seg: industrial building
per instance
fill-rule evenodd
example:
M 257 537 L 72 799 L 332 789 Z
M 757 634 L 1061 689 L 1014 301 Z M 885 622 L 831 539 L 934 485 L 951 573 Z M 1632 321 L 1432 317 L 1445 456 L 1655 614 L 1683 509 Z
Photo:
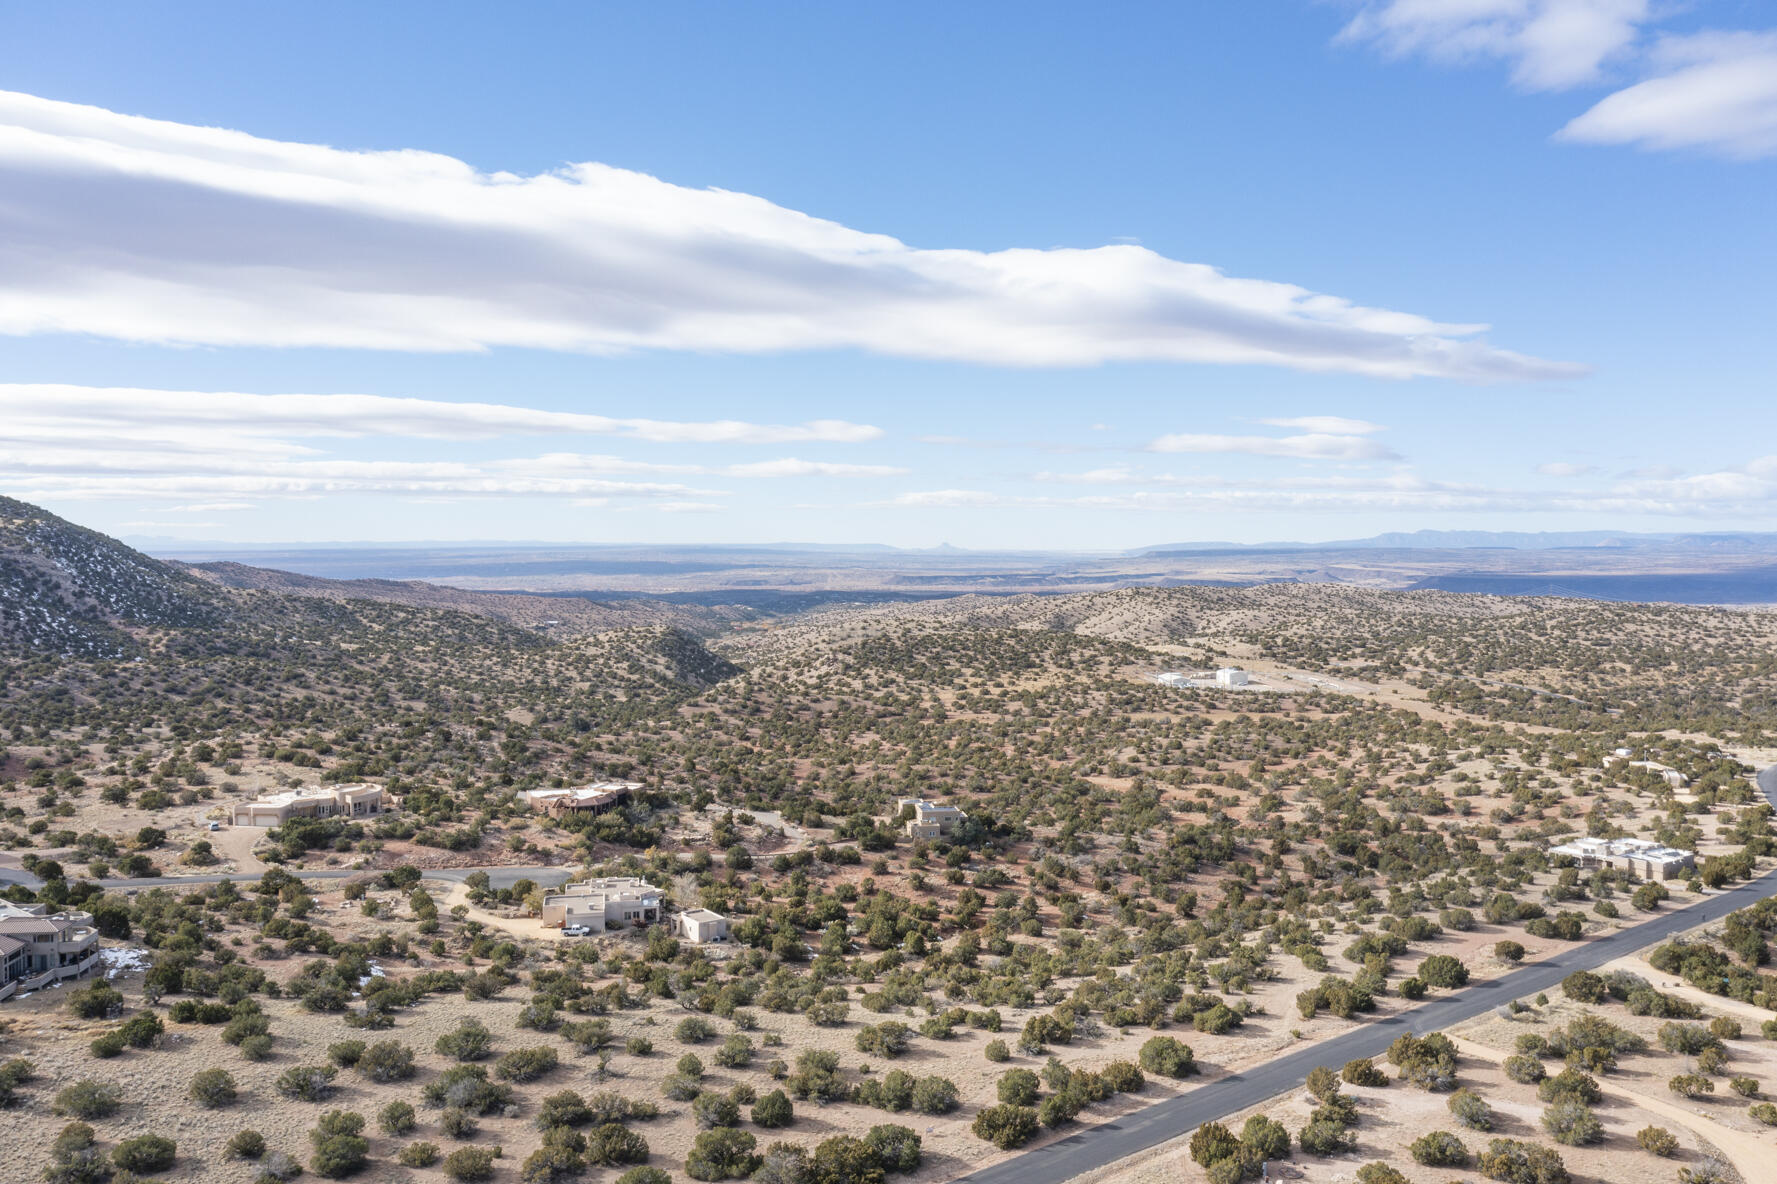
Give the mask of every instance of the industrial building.
M 1572 857 L 1583 868 L 1611 867 L 1629 871 L 1647 880 L 1665 880 L 1694 868 L 1695 860 L 1693 853 L 1661 845 L 1648 840 L 1629 838 L 1610 839 L 1584 837 L 1551 847 L 1548 855 Z
M 311 786 L 264 796 L 234 805 L 232 815 L 234 826 L 278 827 L 295 817 L 364 817 L 384 813 L 384 788 L 377 785 L 359 783 L 334 786 Z
M 641 926 L 658 923 L 662 918 L 664 890 L 636 877 L 604 877 L 565 886 L 555 893 L 545 895 L 540 916 L 544 926 L 585 926 L 591 933 L 601 933 L 612 927 Z
M 1215 674 L 1216 685 L 1222 687 L 1243 687 L 1249 684 L 1249 673 L 1242 668 L 1226 667 L 1217 670 Z

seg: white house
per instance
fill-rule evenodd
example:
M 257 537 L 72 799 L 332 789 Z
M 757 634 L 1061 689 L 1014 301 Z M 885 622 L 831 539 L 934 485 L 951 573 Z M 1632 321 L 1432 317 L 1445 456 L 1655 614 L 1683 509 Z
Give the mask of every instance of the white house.
M 1248 685 L 1249 679 L 1248 672 L 1240 668 L 1226 667 L 1217 670 L 1215 676 L 1216 685 L 1223 687 L 1239 687 Z
M 556 892 L 545 896 L 540 916 L 544 926 L 584 925 L 593 933 L 601 933 L 612 927 L 643 926 L 661 921 L 663 890 L 637 877 L 604 877 L 565 886 Z
M 729 923 L 727 918 L 708 909 L 698 908 L 678 913 L 675 918 L 675 930 L 678 935 L 695 944 L 703 944 L 725 942 L 729 939 Z
M 1693 869 L 1695 864 L 1693 853 L 1661 845 L 1647 840 L 1631 838 L 1607 839 L 1592 837 L 1583 837 L 1550 848 L 1548 852 L 1551 856 L 1573 857 L 1581 868 L 1612 867 L 1632 872 L 1648 880 L 1667 880 L 1679 873 Z
M 1676 769 L 1658 762 L 1649 760 L 1630 760 L 1628 750 L 1618 749 L 1613 755 L 1605 760 L 1604 764 L 1607 769 L 1618 767 L 1644 770 L 1655 774 L 1673 788 L 1682 789 L 1688 785 L 1688 778 Z

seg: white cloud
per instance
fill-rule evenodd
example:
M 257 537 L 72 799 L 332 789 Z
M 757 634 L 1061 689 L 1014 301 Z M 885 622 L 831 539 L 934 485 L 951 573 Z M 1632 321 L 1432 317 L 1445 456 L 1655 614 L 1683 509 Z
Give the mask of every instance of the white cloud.
M 984 491 L 947 489 L 945 490 L 913 491 L 897 495 L 884 504 L 895 506 L 957 508 L 994 506 L 1007 503 L 1007 499 L 1000 495 Z
M 852 443 L 878 439 L 885 433 L 879 427 L 826 418 L 788 426 L 731 421 L 686 422 L 550 411 L 513 405 L 352 394 L 257 394 L 12 383 L 0 385 L 0 411 L 9 441 L 21 439 L 26 432 L 51 433 L 64 439 L 75 428 L 88 440 L 120 432 L 134 438 L 149 430 L 171 441 L 190 439 L 192 430 L 222 430 L 244 440 L 272 435 L 305 438 L 384 436 L 469 440 L 515 435 L 606 435 L 658 443 L 767 444 L 806 442 Z
M 1448 64 L 1491 58 L 1511 63 L 1515 83 L 1528 90 L 1550 90 L 1614 83 L 1610 75 L 1636 74 L 1641 79 L 1608 95 L 1557 131 L 1556 138 L 1565 142 L 1633 146 L 1657 150 L 1696 149 L 1744 160 L 1777 154 L 1777 31 L 1716 31 L 1688 34 L 1654 34 L 1654 26 L 1683 9 L 1684 5 L 1655 5 L 1646 0 L 1362 0 L 1361 8 L 1341 33 L 1341 39 L 1374 43 L 1391 56 L 1421 56 Z
M 1183 433 L 1162 436 L 1149 443 L 1149 451 L 1167 453 L 1208 453 L 1354 461 L 1395 459 L 1398 455 L 1377 441 L 1360 436 L 1313 433 L 1284 437 L 1245 436 Z
M 1622 514 L 1704 517 L 1769 516 L 1777 506 L 1777 456 L 1767 456 L 1735 469 L 1689 477 L 1622 481 L 1608 489 L 1529 490 L 1433 480 L 1406 471 L 1373 476 L 1324 475 L 1260 479 L 1202 475 L 1144 474 L 1126 467 L 1039 475 L 1046 482 L 1080 485 L 1151 486 L 1156 488 L 1061 497 L 959 489 L 908 492 L 874 505 L 900 507 L 1022 508 L 1044 510 L 1318 512 L 1372 511 Z
M 570 164 L 546 175 L 485 174 L 454 158 L 418 151 L 353 152 L 132 116 L 10 92 L 0 96 L 0 333 L 84 333 L 140 342 L 455 351 L 514 346 L 606 354 L 650 348 L 740 352 L 834 349 L 1005 365 L 1086 365 L 1118 360 L 1264 364 L 1388 377 L 1431 375 L 1482 381 L 1562 377 L 1582 370 L 1495 348 L 1478 337 L 1487 327 L 1370 307 L 1284 283 L 1228 276 L 1208 265 L 1171 260 L 1138 246 L 1005 250 L 921 249 L 729 191 L 691 189 L 599 163 Z
M 886 465 L 860 464 L 808 461 L 795 458 L 785 458 L 774 460 L 735 464 L 724 467 L 719 471 L 728 476 L 748 478 L 768 478 L 813 476 L 828 477 L 884 477 L 905 474 L 908 469 Z
M 661 513 L 709 513 L 722 511 L 726 507 L 715 503 L 690 501 L 669 501 L 656 504 L 653 508 Z
M 1304 416 L 1296 417 L 1263 418 L 1257 421 L 1265 425 L 1297 429 L 1312 433 L 1343 435 L 1364 435 L 1386 430 L 1385 426 L 1368 421 L 1336 416 Z
M 894 466 L 785 458 L 721 465 L 563 451 L 481 459 L 360 459 L 331 456 L 303 440 L 337 438 L 478 440 L 492 436 L 589 433 L 667 444 L 862 441 L 882 436 L 881 429 L 832 419 L 782 426 L 728 421 L 694 423 L 545 412 L 517 406 L 353 395 L 266 395 L 0 384 L 0 484 L 17 496 L 38 499 L 143 499 L 184 501 L 174 513 L 205 513 L 253 509 L 256 499 L 312 498 L 334 494 L 381 494 L 428 501 L 499 497 L 563 497 L 590 504 L 635 503 L 670 504 L 680 513 L 728 493 L 664 479 L 692 475 L 755 479 L 887 477 L 907 472 Z
M 1341 39 L 1372 42 L 1392 57 L 1422 56 L 1449 64 L 1491 59 L 1509 62 L 1515 84 L 1530 90 L 1560 89 L 1597 81 L 1604 65 L 1631 50 L 1651 12 L 1648 0 L 1368 0 L 1341 33 Z
M 1595 471 L 1595 466 L 1591 465 L 1572 462 L 1546 462 L 1535 467 L 1535 472 L 1541 475 L 1553 477 L 1564 478 L 1586 475 Z
M 1655 62 L 1667 71 L 1609 95 L 1561 129 L 1556 138 L 1573 142 L 1636 146 L 1647 149 L 1700 149 L 1743 160 L 1777 154 L 1777 32 L 1710 34 L 1664 39 L 1655 54 Z
M 568 453 L 550 453 L 536 458 L 509 458 L 492 463 L 498 468 L 536 472 L 569 473 L 673 473 L 710 474 L 744 478 L 834 477 L 838 478 L 895 476 L 907 473 L 905 468 L 886 465 L 812 461 L 791 457 L 718 466 L 692 464 L 643 462 L 607 455 Z
M 1614 491 L 1620 495 L 1658 500 L 1675 506 L 1700 509 L 1726 505 L 1749 506 L 1763 504 L 1777 502 L 1777 455 L 1756 459 L 1743 467 L 1683 477 L 1659 477 L 1632 479 L 1619 484 Z
M 1032 479 L 1036 481 L 1083 484 L 1106 484 L 1145 483 L 1162 479 L 1148 476 L 1128 466 L 1119 465 L 1075 473 L 1063 473 L 1044 471 L 1033 474 Z
M 725 491 L 700 489 L 674 483 L 623 482 L 597 478 L 521 477 L 464 466 L 404 465 L 400 462 L 296 462 L 229 473 L 179 471 L 171 474 L 65 473 L 43 472 L 18 463 L 15 456 L 0 454 L 0 477 L 11 495 L 28 501 L 114 499 L 184 499 L 203 496 L 277 498 L 348 494 L 451 495 L 480 498 L 605 496 L 635 499 L 681 499 L 689 495 L 722 495 Z

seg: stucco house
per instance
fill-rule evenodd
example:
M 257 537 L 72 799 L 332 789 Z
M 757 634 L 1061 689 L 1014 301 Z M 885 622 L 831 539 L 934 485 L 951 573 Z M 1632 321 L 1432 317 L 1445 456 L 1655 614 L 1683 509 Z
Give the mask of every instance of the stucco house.
M 333 817 L 361 818 L 378 815 L 385 812 L 383 787 L 366 783 L 331 786 L 309 786 L 268 795 L 235 804 L 232 810 L 232 823 L 237 826 L 276 827 L 296 817 L 328 818 Z
M 1549 855 L 1572 857 L 1581 868 L 1611 867 L 1632 872 L 1648 880 L 1665 880 L 1694 869 L 1695 857 L 1691 852 L 1664 846 L 1647 840 L 1630 838 L 1608 839 L 1593 837 L 1584 837 L 1549 848 Z
M 525 791 L 522 796 L 531 810 L 558 816 L 580 813 L 601 813 L 626 803 L 643 787 L 641 783 L 625 781 L 604 781 L 577 787 L 555 788 Z
M 702 944 L 726 942 L 729 938 L 729 923 L 727 918 L 708 909 L 696 908 L 678 913 L 674 919 L 675 932 L 679 936 L 695 944 Z
M 951 834 L 967 818 L 967 814 L 956 806 L 939 805 L 923 799 L 901 798 L 896 802 L 896 814 L 897 818 L 911 806 L 915 816 L 905 823 L 905 831 L 911 837 L 917 839 L 934 839 Z
M 664 890 L 636 877 L 605 877 L 565 886 L 555 893 L 545 895 L 540 917 L 545 926 L 583 925 L 596 934 L 613 927 L 640 926 L 657 923 L 662 919 Z
M 45 905 L 0 904 L 0 999 L 86 974 L 99 964 L 99 936 L 91 915 L 80 910 L 49 914 Z

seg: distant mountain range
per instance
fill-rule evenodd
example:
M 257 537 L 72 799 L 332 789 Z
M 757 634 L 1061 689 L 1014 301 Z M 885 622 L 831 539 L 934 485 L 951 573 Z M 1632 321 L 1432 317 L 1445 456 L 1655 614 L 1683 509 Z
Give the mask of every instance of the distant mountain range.
M 543 552 L 573 553 L 663 551 L 753 555 L 788 554 L 967 556 L 974 555 L 1062 555 L 1115 554 L 1145 556 L 1226 552 L 1497 549 L 1526 550 L 1682 547 L 1777 552 L 1777 532 L 1660 533 L 1611 531 L 1524 532 L 1430 530 L 1390 532 L 1364 538 L 1314 542 L 1280 540 L 1256 543 L 1204 540 L 1151 545 L 1114 552 L 1075 552 L 1020 549 L 969 549 L 946 543 L 924 548 L 905 548 L 876 543 L 710 543 L 671 545 L 653 549 L 639 544 L 480 540 L 464 541 L 326 542 L 302 543 L 256 542 L 205 543 L 187 538 L 125 535 L 123 541 L 162 555 L 195 562 L 236 559 L 261 552 L 303 554 L 422 551 L 432 554 Z
M 1741 549 L 1777 552 L 1777 533 L 1645 533 L 1600 531 L 1530 532 L 1424 530 L 1413 532 L 1391 532 L 1365 538 L 1314 543 L 1298 542 L 1274 542 L 1254 544 L 1219 542 L 1178 543 L 1139 548 L 1128 553 L 1138 555 L 1186 554 L 1228 550 L 1263 551 L 1336 551 L 1366 549 L 1486 549 L 1547 550 L 1577 548 L 1612 548 L 1625 549 L 1681 546 L 1697 548 Z
M 908 550 L 875 544 L 673 545 L 526 543 L 429 543 L 294 545 L 207 545 L 184 541 L 149 546 L 155 554 L 204 582 L 314 596 L 367 598 L 451 606 L 522 622 L 582 614 L 538 607 L 534 599 L 461 603 L 426 588 L 593 600 L 599 622 L 646 617 L 639 600 L 670 620 L 685 620 L 663 610 L 786 613 L 826 604 L 879 600 L 925 600 L 964 594 L 1052 593 L 1197 584 L 1327 583 L 1372 588 L 1706 603 L 1777 603 L 1777 533 L 1576 531 L 1540 532 L 1422 530 L 1327 542 L 1186 542 L 1095 553 L 964 549 L 950 545 Z

